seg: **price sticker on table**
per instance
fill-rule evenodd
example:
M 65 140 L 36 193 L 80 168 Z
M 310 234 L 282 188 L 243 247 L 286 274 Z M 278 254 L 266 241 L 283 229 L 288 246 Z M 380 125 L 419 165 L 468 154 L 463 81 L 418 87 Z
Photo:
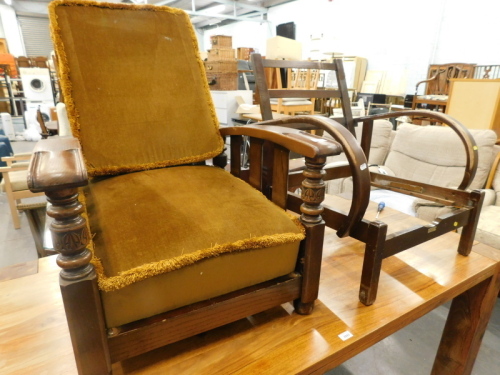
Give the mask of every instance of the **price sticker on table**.
M 353 337 L 353 334 L 351 332 L 347 331 L 346 331 L 342 333 L 337 336 L 343 341 L 345 341 Z

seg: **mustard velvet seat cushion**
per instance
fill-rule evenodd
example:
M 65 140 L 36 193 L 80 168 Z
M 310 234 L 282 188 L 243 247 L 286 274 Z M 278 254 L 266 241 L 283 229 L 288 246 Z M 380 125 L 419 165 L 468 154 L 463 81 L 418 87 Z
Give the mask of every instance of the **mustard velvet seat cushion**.
M 59 63 L 59 74 L 62 92 L 66 104 L 73 135 L 80 141 L 90 176 L 101 176 L 189 163 L 208 159 L 220 153 L 223 147 L 203 65 L 199 57 L 198 44 L 188 15 L 181 10 L 166 7 L 134 6 L 86 1 L 54 1 L 49 7 L 52 37 Z
M 92 234 L 96 268 L 108 327 L 113 327 L 243 288 L 293 272 L 295 268 L 300 240 L 304 238 L 301 225 L 252 187 L 223 170 L 208 166 L 181 166 L 126 174 L 110 178 L 95 179 L 84 191 L 90 229 Z

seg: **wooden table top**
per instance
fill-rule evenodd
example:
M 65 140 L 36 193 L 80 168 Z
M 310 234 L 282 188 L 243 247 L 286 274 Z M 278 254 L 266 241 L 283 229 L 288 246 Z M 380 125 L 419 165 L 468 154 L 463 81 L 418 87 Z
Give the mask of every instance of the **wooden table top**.
M 321 373 L 338 365 L 491 275 L 498 269 L 498 262 L 477 252 L 496 254 L 483 244 L 476 244 L 470 256 L 464 257 L 456 253 L 458 235 L 451 233 L 384 260 L 378 296 L 374 305 L 367 307 L 357 301 L 363 255 L 363 244 L 351 238 L 338 239 L 332 230 L 327 229 L 319 300 L 312 315 L 302 316 L 294 314 L 290 303 L 205 333 L 113 365 L 113 374 L 268 374 Z M 58 284 L 58 270 L 54 255 L 40 260 L 39 273 L 0 283 L 1 306 L 0 311 L 0 365 L 2 374 L 77 374 Z M 352 337 L 345 339 L 338 336 L 350 332 Z

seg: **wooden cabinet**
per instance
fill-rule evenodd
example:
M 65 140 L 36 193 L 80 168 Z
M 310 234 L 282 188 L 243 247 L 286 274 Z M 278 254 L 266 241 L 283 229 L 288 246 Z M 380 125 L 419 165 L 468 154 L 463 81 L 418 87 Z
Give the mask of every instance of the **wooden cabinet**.
M 500 138 L 500 79 L 489 80 L 487 79 L 451 79 L 450 91 L 446 113 L 460 121 L 469 129 L 492 129 L 497 133 L 497 137 Z
M 221 125 L 228 126 L 232 126 L 232 118 L 239 117 L 239 114 L 236 113 L 238 106 L 236 99 L 237 96 L 241 96 L 246 104 L 252 104 L 252 97 L 253 93 L 249 90 L 233 90 L 231 91 L 210 91 L 214 104 L 217 116 L 219 121 Z

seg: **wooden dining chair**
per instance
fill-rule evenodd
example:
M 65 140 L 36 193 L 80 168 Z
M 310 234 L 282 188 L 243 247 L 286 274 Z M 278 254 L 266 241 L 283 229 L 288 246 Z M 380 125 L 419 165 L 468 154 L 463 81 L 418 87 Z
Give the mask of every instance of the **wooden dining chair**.
M 287 68 L 286 71 L 287 84 L 283 86 L 280 68 L 275 68 L 277 80 L 278 89 L 301 90 L 317 90 L 320 73 L 318 69 Z M 293 115 L 300 113 L 314 114 L 315 102 L 315 97 L 305 98 L 300 98 L 288 97 L 286 98 L 278 98 L 270 100 L 271 109 L 275 112 L 287 115 Z
M 13 224 L 14 229 L 21 229 L 21 222 L 19 212 L 20 206 L 26 204 L 26 199 L 42 196 L 44 193 L 34 193 L 29 190 L 27 184 L 28 164 L 32 154 L 30 153 L 23 153 L 10 156 L 2 157 L 2 161 L 6 163 L 6 166 L 0 168 L 0 172 L 3 177 L 3 189 L 6 195 Z M 40 207 L 45 206 L 45 202 L 42 203 L 38 202 L 34 203 Z
M 259 103 L 263 120 L 269 120 L 273 118 L 273 112 L 277 113 L 285 105 L 281 105 L 278 109 L 278 103 L 284 103 L 291 101 L 303 100 L 312 102 L 317 99 L 341 99 L 341 105 L 343 116 L 333 119 L 343 124 L 354 136 L 354 123 L 352 119 L 351 103 L 349 99 L 349 94 L 345 78 L 345 74 L 341 60 L 336 59 L 331 63 L 308 61 L 277 60 L 263 59 L 260 54 L 252 54 L 251 56 L 256 82 L 256 89 L 259 99 Z M 280 68 L 289 72 L 287 80 L 289 84 L 289 88 L 282 88 L 280 74 L 276 73 L 277 88 L 270 88 L 267 77 L 266 70 L 272 70 L 279 72 Z M 326 74 L 332 70 L 335 74 L 338 90 L 331 90 L 318 87 L 318 81 L 321 74 Z M 302 107 L 302 109 L 309 109 L 310 114 L 315 114 L 310 104 L 308 107 Z

